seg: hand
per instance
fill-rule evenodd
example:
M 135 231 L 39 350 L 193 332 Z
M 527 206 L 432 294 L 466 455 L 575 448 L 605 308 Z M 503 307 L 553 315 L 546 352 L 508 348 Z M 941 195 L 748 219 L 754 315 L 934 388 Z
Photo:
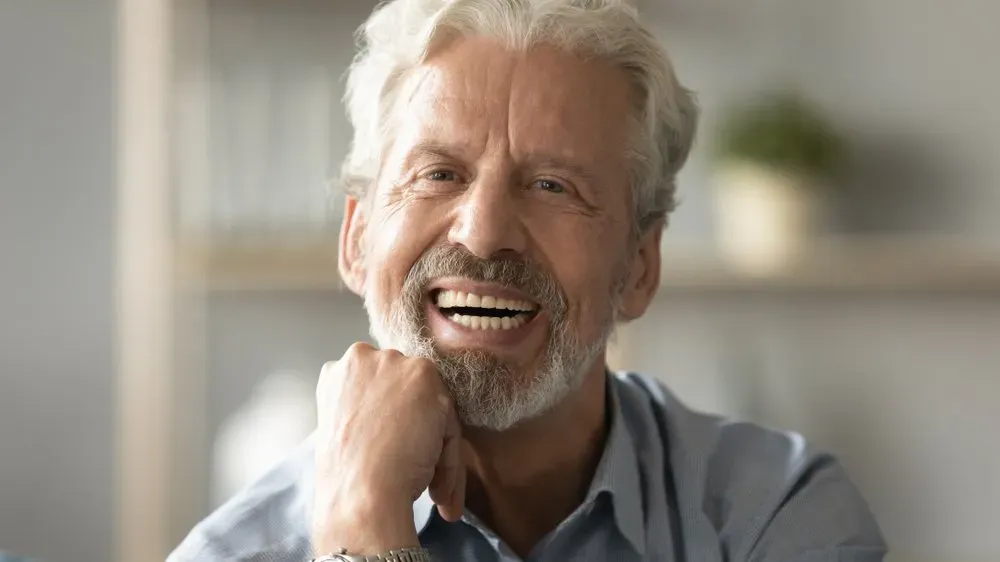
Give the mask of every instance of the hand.
M 394 350 L 378 350 L 364 343 L 355 343 L 339 361 L 327 363 L 323 368 L 317 388 L 318 419 L 313 530 L 314 550 L 325 553 L 343 547 L 354 553 L 375 554 L 398 548 L 418 546 L 411 504 L 428 488 L 444 519 L 455 522 L 461 517 L 464 504 L 466 470 L 462 453 L 461 430 L 450 395 L 434 364 L 428 360 L 408 357 Z

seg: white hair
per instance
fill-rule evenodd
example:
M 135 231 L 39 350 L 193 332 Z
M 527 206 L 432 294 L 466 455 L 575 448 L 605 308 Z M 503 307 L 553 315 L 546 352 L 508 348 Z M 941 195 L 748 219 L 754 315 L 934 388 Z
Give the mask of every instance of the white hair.
M 359 51 L 348 72 L 345 102 L 355 135 L 342 169 L 341 184 L 346 193 L 360 198 L 365 196 L 377 177 L 381 156 L 391 137 L 390 117 L 407 72 L 424 62 L 441 42 L 453 36 L 486 36 L 496 39 L 507 48 L 522 52 L 543 42 L 576 54 L 607 59 L 625 71 L 632 80 L 635 98 L 632 120 L 633 141 L 628 149 L 634 214 L 633 230 L 640 232 L 675 208 L 676 175 L 688 157 L 696 129 L 697 108 L 693 94 L 678 82 L 666 53 L 652 34 L 640 24 L 635 9 L 623 0 L 391 0 L 380 5 L 359 31 Z

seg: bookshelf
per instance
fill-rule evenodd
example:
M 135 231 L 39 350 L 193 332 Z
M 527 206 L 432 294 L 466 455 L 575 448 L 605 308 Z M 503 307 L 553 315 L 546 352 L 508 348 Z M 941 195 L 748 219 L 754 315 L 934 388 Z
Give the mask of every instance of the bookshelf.
M 819 241 L 801 258 L 764 273 L 743 272 L 708 246 L 668 243 L 664 245 L 661 295 L 690 292 L 805 291 L 1000 291 L 1000 249 L 971 247 L 955 239 L 936 237 L 853 237 Z M 177 265 L 180 288 L 198 291 L 345 291 L 337 272 L 336 236 L 331 234 L 328 239 L 308 239 L 285 243 L 229 244 L 188 241 L 179 245 Z

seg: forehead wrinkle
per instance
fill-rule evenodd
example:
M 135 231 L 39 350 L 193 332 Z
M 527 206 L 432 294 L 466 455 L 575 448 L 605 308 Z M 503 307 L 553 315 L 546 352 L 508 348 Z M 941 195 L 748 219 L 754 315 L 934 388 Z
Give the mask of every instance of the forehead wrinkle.
M 437 65 L 448 75 L 444 89 L 459 100 L 461 110 L 465 113 L 458 117 L 457 122 L 462 128 L 483 136 L 480 153 L 509 153 L 510 139 L 510 127 L 513 99 L 512 80 L 519 59 L 499 41 L 488 37 L 464 37 L 452 42 L 448 48 L 438 51 L 431 62 Z
M 627 137 L 622 112 L 627 110 L 631 87 L 627 77 L 616 67 L 599 59 L 583 59 L 578 56 L 547 45 L 539 45 L 519 58 L 517 72 L 512 80 L 513 103 L 511 107 L 522 111 L 512 116 L 510 132 L 515 159 L 528 165 L 549 166 L 570 172 L 601 190 L 626 182 L 624 171 L 603 164 L 620 159 L 607 157 L 606 151 L 609 147 L 620 146 L 622 160 L 626 152 Z
M 448 153 L 460 152 L 471 163 L 488 154 L 510 160 L 510 136 L 514 97 L 512 87 L 512 79 L 519 57 L 513 56 L 497 42 L 488 38 L 464 38 L 449 43 L 446 47 L 437 50 L 421 64 L 422 70 L 411 82 L 403 117 L 404 122 L 409 122 L 411 142 L 439 148 L 449 147 Z
M 474 100 L 468 96 L 458 95 L 447 87 L 448 80 L 439 73 L 438 79 L 433 82 L 429 80 L 422 80 L 422 87 L 414 89 L 409 98 L 407 106 L 401 108 L 404 112 L 402 120 L 409 132 L 409 141 L 414 146 L 406 148 L 408 153 L 421 150 L 425 153 L 443 153 L 439 155 L 460 155 L 467 156 L 484 144 L 483 136 L 477 128 L 468 126 L 469 118 L 474 118 L 478 113 L 471 105 Z
M 631 91 L 627 78 L 617 68 L 593 59 L 586 60 L 544 44 L 523 53 L 513 52 L 487 37 L 457 40 L 426 60 L 422 69 L 412 82 L 403 119 L 409 121 L 410 143 L 434 143 L 450 147 L 449 155 L 459 151 L 470 165 L 488 157 L 496 164 L 524 169 L 553 168 L 569 172 L 596 185 L 619 184 L 617 171 L 597 164 L 608 160 L 604 151 L 611 145 L 621 145 L 610 137 L 622 136 L 623 128 L 608 120 L 617 118 L 621 94 L 628 98 Z
M 511 57 L 512 53 L 493 40 L 487 38 L 486 44 L 476 46 L 482 49 L 489 49 L 487 57 L 490 62 L 485 65 L 480 65 L 485 89 L 479 93 L 486 105 L 483 112 L 471 118 L 483 123 L 486 134 L 486 151 L 501 154 L 508 162 L 512 157 L 512 126 L 514 111 L 513 105 L 514 101 L 513 80 L 520 62 L 517 57 Z

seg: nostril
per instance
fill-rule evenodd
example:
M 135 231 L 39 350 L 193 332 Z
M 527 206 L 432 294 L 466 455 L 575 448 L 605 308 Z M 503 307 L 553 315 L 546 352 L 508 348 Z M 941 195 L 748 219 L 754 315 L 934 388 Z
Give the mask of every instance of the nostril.
M 461 213 L 449 232 L 449 241 L 464 248 L 469 252 L 481 259 L 490 259 L 499 254 L 522 254 L 526 249 L 527 239 L 524 226 L 516 212 L 510 205 L 494 198 L 487 202 L 481 195 L 478 202 L 473 202 L 474 197 L 470 196 L 466 203 L 466 207 Z

